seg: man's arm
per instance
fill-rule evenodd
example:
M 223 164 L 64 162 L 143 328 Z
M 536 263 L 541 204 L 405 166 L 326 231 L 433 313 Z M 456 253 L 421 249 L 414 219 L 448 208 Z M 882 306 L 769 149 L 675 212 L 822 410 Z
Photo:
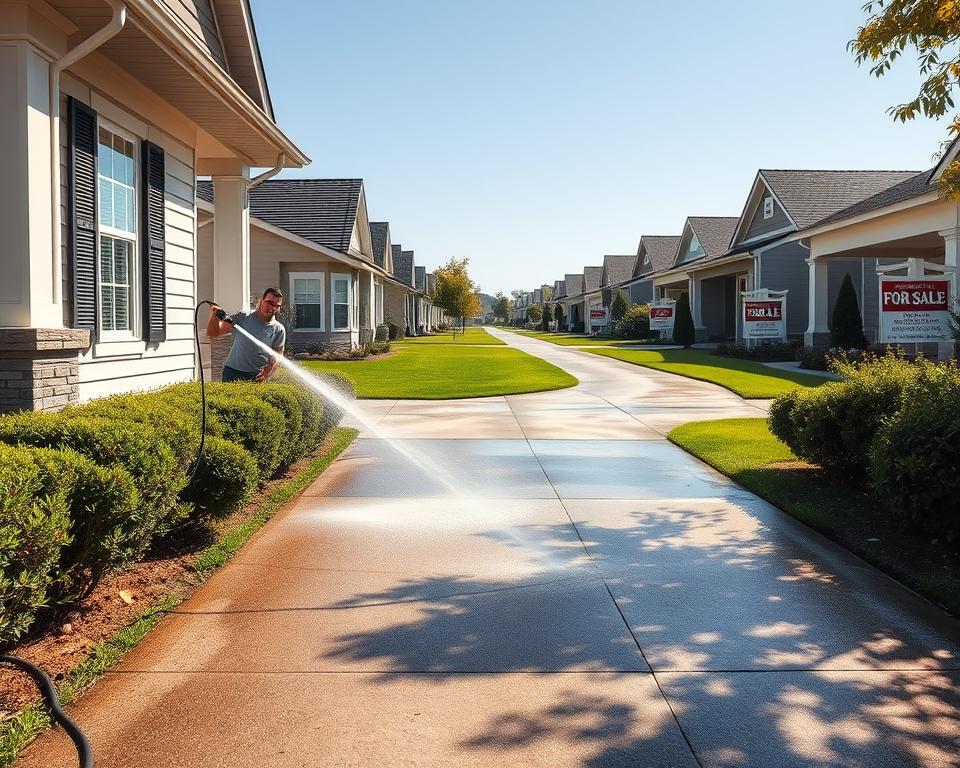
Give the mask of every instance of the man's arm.
M 267 381 L 278 364 L 278 357 L 283 354 L 283 348 L 273 348 L 273 350 L 276 354 L 270 358 L 269 362 L 262 368 L 260 370 L 254 380 L 258 382 L 263 382 Z
M 215 314 L 223 309 L 213 303 L 210 307 L 211 316 L 206 329 L 209 338 L 214 338 L 228 334 L 232 331 L 233 325 L 226 321 L 219 320 Z

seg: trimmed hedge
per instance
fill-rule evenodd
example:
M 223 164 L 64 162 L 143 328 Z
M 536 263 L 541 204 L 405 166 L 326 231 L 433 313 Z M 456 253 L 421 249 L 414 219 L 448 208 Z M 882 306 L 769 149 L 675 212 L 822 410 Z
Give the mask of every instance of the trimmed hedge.
M 648 338 L 650 334 L 649 314 L 651 308 L 646 304 L 633 304 L 624 310 L 622 317 L 614 322 L 613 333 L 617 338 L 635 339 Z M 623 293 L 618 293 L 619 298 Z
M 241 509 L 252 495 L 257 485 L 258 468 L 253 457 L 237 444 L 215 436 L 207 436 L 202 459 L 192 480 L 181 497 L 193 506 L 192 521 L 201 523 L 228 517 Z

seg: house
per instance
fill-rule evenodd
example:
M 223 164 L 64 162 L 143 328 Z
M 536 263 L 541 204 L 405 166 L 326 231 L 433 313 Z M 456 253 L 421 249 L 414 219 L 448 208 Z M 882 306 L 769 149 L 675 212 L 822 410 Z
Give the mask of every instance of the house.
M 606 314 L 603 310 L 603 295 L 601 289 L 601 278 L 603 270 L 603 266 L 586 266 L 583 272 L 583 292 L 580 300 L 582 305 L 581 316 L 584 322 L 584 332 L 589 333 L 595 333 L 605 330 L 607 322 Z
M 295 350 L 316 346 L 350 349 L 373 340 L 377 325 L 383 322 L 383 292 L 385 283 L 392 279 L 383 267 L 376 265 L 373 232 L 368 219 L 364 186 L 361 179 L 270 179 L 248 191 L 248 204 L 251 293 L 257 297 L 266 287 L 279 286 L 294 314 L 294 329 L 289 340 Z M 218 224 L 212 218 L 220 204 L 212 183 L 200 180 L 197 186 L 198 206 L 201 212 L 197 245 L 200 258 L 197 279 L 201 295 L 213 295 L 212 253 Z M 232 340 L 227 337 L 211 346 L 211 371 L 216 376 Z M 376 243 L 385 262 L 385 241 Z
M 606 308 L 606 325 L 600 329 L 602 333 L 613 333 L 612 303 L 618 292 L 623 291 L 625 300 L 629 301 L 628 290 L 624 290 L 624 286 L 632 277 L 636 260 L 636 255 L 631 254 L 627 255 L 604 255 L 600 283 L 603 307 Z
M 397 279 L 406 289 L 403 297 L 405 329 L 406 335 L 417 335 L 419 297 L 416 285 L 416 268 L 413 250 L 402 250 L 401 246 L 396 246 L 394 253 L 394 261 Z
M 384 323 L 395 326 L 402 334 L 408 334 L 413 325 L 411 298 L 413 294 L 413 288 L 411 283 L 412 251 L 408 257 L 404 257 L 401 244 L 388 243 L 390 255 L 389 260 L 389 273 L 393 279 L 384 284 Z M 386 263 L 387 257 L 385 253 L 384 259 Z
M 582 273 L 574 274 L 567 273 L 564 278 L 565 291 L 561 303 L 568 331 L 574 333 L 584 333 L 584 320 L 582 310 L 582 295 L 584 291 L 584 277 Z
M 806 345 L 829 345 L 829 319 L 839 282 L 849 273 L 859 294 L 865 333 L 872 342 L 880 339 L 880 293 L 876 278 L 878 268 L 905 265 L 890 274 L 911 277 L 929 276 L 953 278 L 953 303 L 956 310 L 956 271 L 960 266 L 960 225 L 960 205 L 956 200 L 942 197 L 937 186 L 938 176 L 959 152 L 956 139 L 937 165 L 831 214 L 790 234 L 789 239 L 807 247 L 809 320 L 804 336 Z M 939 355 L 942 359 L 953 355 L 955 344 L 948 342 L 923 346 L 922 351 Z
M 718 280 L 707 280 L 713 275 L 709 267 L 726 254 L 734 231 L 739 221 L 739 217 L 687 217 L 672 264 L 669 268 L 651 276 L 657 298 L 677 298 L 688 293 L 697 341 L 732 338 L 736 335 L 738 290 L 746 290 L 745 275 L 737 274 Z
M 628 298 L 631 304 L 643 303 L 648 304 L 654 300 L 654 288 L 652 280 L 653 275 L 672 266 L 681 237 L 677 236 L 663 236 L 643 235 L 640 240 L 635 258 L 633 272 L 630 279 L 623 287 L 628 293 Z
M 716 294 L 710 290 L 710 283 L 739 276 L 742 290 L 766 289 L 787 292 L 785 308 L 786 332 L 788 337 L 802 338 L 809 324 L 808 288 L 809 284 L 808 250 L 805 243 L 793 237 L 794 233 L 917 175 L 916 171 L 832 170 L 778 170 L 762 169 L 757 172 L 726 255 L 702 267 L 704 297 Z M 844 275 L 850 273 L 862 306 L 875 306 L 878 287 L 875 262 L 872 266 L 860 258 L 830 257 L 828 268 L 828 304 L 832 307 Z M 738 293 L 736 314 L 737 338 L 742 339 L 742 321 Z
M 566 330 L 567 317 L 563 302 L 566 295 L 566 284 L 564 280 L 555 280 L 553 288 L 553 300 L 555 307 L 558 306 L 561 308 L 562 319 L 558 322 L 557 331 L 562 331 Z
M 0 373 L 0 410 L 55 409 L 69 402 L 192 379 L 196 371 L 193 337 L 197 271 L 206 267 L 213 274 L 209 294 L 231 312 L 247 307 L 251 295 L 246 191 L 265 177 L 252 177 L 252 168 L 269 168 L 268 176 L 286 167 L 302 167 L 310 160 L 276 125 L 249 3 L 245 0 L 129 0 L 125 1 L 8 0 L 0 14 L 0 140 L 15 161 L 7 164 L 0 196 Z M 216 235 L 205 266 L 198 263 L 196 176 L 210 176 L 222 203 L 216 213 Z

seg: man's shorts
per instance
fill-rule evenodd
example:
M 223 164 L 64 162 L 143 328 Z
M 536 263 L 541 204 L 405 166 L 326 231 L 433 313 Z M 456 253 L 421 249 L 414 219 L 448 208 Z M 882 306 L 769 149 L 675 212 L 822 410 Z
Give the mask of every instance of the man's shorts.
M 251 372 L 241 371 L 228 366 L 224 366 L 222 374 L 222 382 L 226 383 L 238 381 L 254 381 L 257 375 L 257 372 Z

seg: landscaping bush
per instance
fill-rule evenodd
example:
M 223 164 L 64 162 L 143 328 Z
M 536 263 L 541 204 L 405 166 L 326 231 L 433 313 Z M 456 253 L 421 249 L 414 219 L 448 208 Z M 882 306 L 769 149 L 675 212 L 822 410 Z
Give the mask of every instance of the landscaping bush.
M 770 423 L 771 431 L 799 457 L 834 473 L 859 478 L 866 474 L 871 443 L 883 420 L 896 414 L 903 404 L 921 368 L 930 363 L 912 364 L 899 353 L 891 351 L 882 357 L 872 356 L 862 363 L 834 362 L 834 368 L 845 380 L 838 382 L 828 382 L 816 388 L 793 391 L 776 399 L 771 408 Z
M 334 371 L 311 372 L 346 401 L 353 401 L 356 396 L 356 390 L 351 380 L 341 373 Z M 335 402 L 325 397 L 323 401 L 323 411 L 320 430 L 318 436 L 318 440 L 324 439 L 331 430 L 337 427 L 344 415 L 344 409 Z
M 673 333 L 673 343 L 687 348 L 695 343 L 695 329 L 689 303 L 689 298 L 687 293 L 682 293 L 675 306 L 675 319 Z
M 877 498 L 890 514 L 908 524 L 918 526 L 932 536 L 943 538 L 955 544 L 960 544 L 960 515 L 958 509 L 960 493 L 960 369 L 953 361 L 945 365 L 920 364 L 908 396 L 898 411 L 883 421 L 876 433 L 870 452 L 870 475 Z
M 829 370 L 830 362 L 829 350 L 824 347 L 802 347 L 797 353 L 797 358 L 800 363 L 800 367 L 804 369 L 813 370 L 825 371 Z
M 612 322 L 614 326 L 624 318 L 629 308 L 629 304 L 625 295 L 622 290 L 618 290 L 611 303 L 611 308 L 610 313 Z
M 241 509 L 251 496 L 257 485 L 258 469 L 255 461 L 249 453 L 238 445 L 222 438 L 209 436 L 205 439 L 202 459 L 192 480 L 182 494 L 183 500 L 193 505 L 192 521 L 202 523 L 228 517 Z
M 562 305 L 558 303 L 554 307 L 554 319 L 556 322 L 556 329 L 558 332 L 562 329 L 564 322 L 564 315 Z
M 833 310 L 831 321 L 831 340 L 832 346 L 844 349 L 863 349 L 867 343 L 864 335 L 861 315 L 856 292 L 854 288 L 849 273 L 844 276 Z
M 772 343 L 755 344 L 749 347 L 744 343 L 730 344 L 722 344 L 718 346 L 714 353 L 721 356 L 765 362 L 791 362 L 796 361 L 799 347 L 795 344 L 778 342 Z
M 377 355 L 384 354 L 390 351 L 390 345 L 389 341 L 374 341 L 367 345 L 369 355 Z
M 0 464 L 0 647 L 8 646 L 30 628 L 38 611 L 48 603 L 57 578 L 56 567 L 61 550 L 69 541 L 69 518 L 64 493 L 41 494 L 42 484 L 39 470 L 26 452 L 6 451 Z
M 614 324 L 613 334 L 619 338 L 638 339 L 650 337 L 649 316 L 650 306 L 646 304 L 633 304 L 627 308 L 621 319 Z
M 391 322 L 387 323 L 389 331 L 388 338 L 391 341 L 399 340 L 403 340 L 404 336 L 404 332 L 402 328 L 395 324 Z
M 303 421 L 300 403 L 295 391 L 296 384 L 272 383 L 236 382 L 228 385 L 242 390 L 245 397 L 258 399 L 264 403 L 277 409 L 283 415 L 284 427 L 283 435 L 278 445 L 279 460 L 274 472 L 283 471 L 300 457 L 302 449 L 302 439 Z

